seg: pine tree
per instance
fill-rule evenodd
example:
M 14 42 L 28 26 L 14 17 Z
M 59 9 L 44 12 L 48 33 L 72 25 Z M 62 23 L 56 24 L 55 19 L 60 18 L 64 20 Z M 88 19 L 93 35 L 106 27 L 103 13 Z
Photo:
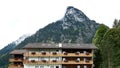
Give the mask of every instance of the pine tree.
M 120 25 L 120 20 L 115 19 L 113 23 L 113 28 L 118 28 Z
M 93 43 L 98 47 L 98 50 L 95 51 L 95 55 L 94 60 L 95 58 L 94 63 L 95 64 L 94 68 L 104 68 L 104 66 L 102 64 L 103 61 L 102 56 L 102 48 L 101 44 L 103 43 L 101 43 L 103 39 L 104 35 L 107 31 L 109 28 L 103 24 L 101 24 L 96 32 L 96 33 L 93 39 Z
M 118 28 L 113 28 L 107 31 L 107 32 L 104 36 L 102 44 L 103 46 L 101 47 L 104 47 L 102 54 L 104 54 L 102 56 L 104 61 L 103 61 L 106 68 L 120 68 L 120 27 Z
M 116 18 L 113 23 L 113 28 L 116 28 L 118 24 L 118 20 Z

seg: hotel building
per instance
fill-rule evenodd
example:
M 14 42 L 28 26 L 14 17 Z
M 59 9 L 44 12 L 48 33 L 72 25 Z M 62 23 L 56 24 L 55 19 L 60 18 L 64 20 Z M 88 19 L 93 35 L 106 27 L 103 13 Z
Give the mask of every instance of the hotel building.
M 15 50 L 10 53 L 13 56 L 8 60 L 12 63 L 10 63 L 8 68 L 93 68 L 94 64 L 93 66 L 93 54 L 95 49 L 97 49 L 94 45 L 90 44 L 81 44 L 75 43 L 77 44 L 71 43 L 58 43 L 60 44 L 54 43 L 30 43 L 25 46 L 24 45 L 24 50 Z

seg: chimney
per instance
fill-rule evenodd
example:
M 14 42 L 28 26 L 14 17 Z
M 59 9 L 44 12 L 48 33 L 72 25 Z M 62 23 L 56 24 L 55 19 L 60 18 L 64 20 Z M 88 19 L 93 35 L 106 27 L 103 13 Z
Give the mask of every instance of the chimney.
M 62 47 L 62 43 L 59 43 L 59 47 Z

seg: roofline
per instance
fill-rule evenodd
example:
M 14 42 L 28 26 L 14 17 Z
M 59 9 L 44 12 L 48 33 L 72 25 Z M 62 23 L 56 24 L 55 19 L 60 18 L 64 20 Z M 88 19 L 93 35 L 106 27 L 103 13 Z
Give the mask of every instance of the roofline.
M 14 50 L 9 53 L 10 55 L 17 54 L 18 54 L 20 55 L 25 54 L 23 53 L 27 51 L 23 49 L 23 50 L 16 50 L 18 49 Z M 19 52 L 14 52 L 17 51 Z M 19 51 L 23 51 L 21 52 Z
M 96 48 L 48 48 L 51 49 L 98 49 Z M 23 48 L 26 49 L 49 49 L 47 48 L 30 48 L 26 47 L 28 48 Z
M 49 46 L 43 47 L 25 47 L 30 45 L 34 44 L 32 45 L 39 44 L 47 44 L 45 45 L 50 44 L 56 45 L 60 43 L 57 43 L 29 43 L 22 48 L 24 49 L 39 49 L 37 48 L 42 49 L 48 49 L 49 48 L 54 49 L 97 49 L 97 47 L 93 44 L 85 44 L 75 43 L 61 43 L 62 44 L 63 44 L 63 46 L 67 44 L 68 45 L 72 44 L 72 45 L 80 45 L 78 44 L 82 45 L 86 45 L 87 46 L 88 45 L 88 47 L 82 47 L 78 48 L 80 47 L 77 48 L 77 46 L 75 47 L 65 47 L 67 46 L 63 47 L 58 47 L 60 46 L 54 47 L 55 46 L 51 47 L 47 47 Z M 92 46 L 94 47 L 89 47 L 89 45 Z

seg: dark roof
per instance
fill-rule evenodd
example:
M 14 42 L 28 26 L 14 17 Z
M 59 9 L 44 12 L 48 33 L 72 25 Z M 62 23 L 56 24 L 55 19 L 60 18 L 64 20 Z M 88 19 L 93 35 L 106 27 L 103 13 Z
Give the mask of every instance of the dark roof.
M 55 43 L 30 43 L 25 46 L 24 47 L 25 49 L 30 48 L 54 48 L 67 49 L 97 49 L 97 47 L 95 45 L 91 44 L 87 44 L 73 43 L 57 43 L 59 44 Z M 61 45 L 63 46 L 58 46 Z
M 63 48 L 67 48 L 76 49 L 97 49 L 97 47 L 95 45 L 91 44 L 78 44 L 80 43 L 74 44 L 70 44 L 72 43 L 66 44 L 67 43 L 63 44 Z
M 10 54 L 22 54 L 27 51 L 25 50 L 12 50 L 14 51 L 10 52 Z

